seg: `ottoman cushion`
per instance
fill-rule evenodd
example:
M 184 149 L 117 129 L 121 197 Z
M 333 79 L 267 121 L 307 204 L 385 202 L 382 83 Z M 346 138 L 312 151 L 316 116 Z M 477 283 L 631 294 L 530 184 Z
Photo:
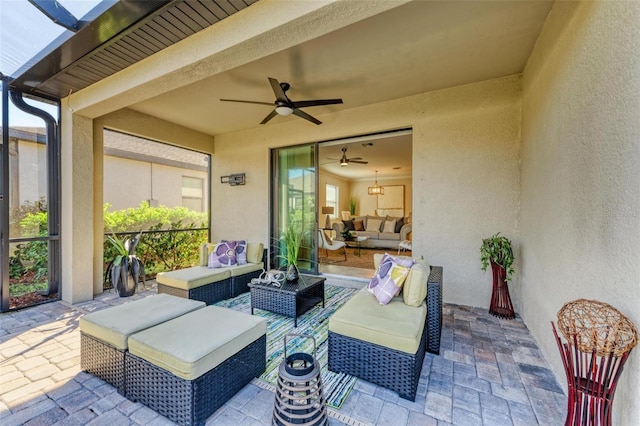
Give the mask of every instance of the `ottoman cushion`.
M 188 268 L 167 272 L 158 273 L 155 280 L 160 284 L 184 290 L 190 290 L 197 287 L 225 280 L 231 277 L 231 273 L 229 268 L 210 268 L 198 266 Z
M 128 337 L 137 332 L 174 318 L 204 307 L 206 303 L 198 301 L 181 298 L 165 294 L 156 295 L 148 297 L 85 315 L 79 321 L 81 331 L 120 350 L 126 350 Z
M 222 307 L 209 306 L 132 335 L 129 339 L 129 352 L 186 380 L 192 380 L 211 370 L 262 336 L 266 334 L 266 320 L 261 318 Z

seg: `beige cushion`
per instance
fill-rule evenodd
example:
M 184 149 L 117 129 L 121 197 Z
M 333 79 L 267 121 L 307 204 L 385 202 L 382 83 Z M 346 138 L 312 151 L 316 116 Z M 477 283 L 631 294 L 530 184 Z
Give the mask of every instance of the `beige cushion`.
M 389 233 L 394 233 L 395 231 L 396 220 L 390 220 L 388 219 L 384 221 L 382 232 Z
M 247 262 L 252 263 L 257 263 L 262 264 L 262 261 L 264 249 L 264 245 L 261 243 L 247 243 Z
M 413 354 L 417 352 L 423 332 L 427 311 L 426 305 L 424 303 L 417 307 L 406 305 L 400 296 L 393 299 L 386 305 L 379 304 L 376 298 L 365 289 L 357 293 L 335 313 L 329 318 L 329 330 L 336 333 L 349 337 L 376 344 L 396 350 Z
M 383 221 L 382 219 L 376 219 L 368 218 L 365 230 L 368 232 L 379 232 Z
M 156 277 L 157 282 L 171 287 L 188 290 L 208 284 L 222 281 L 231 277 L 231 273 L 228 268 L 209 268 L 201 266 L 187 268 L 173 271 L 158 273 Z
M 225 308 L 213 306 L 209 306 L 135 334 L 129 338 L 129 352 L 186 380 L 193 380 L 214 368 L 266 333 L 267 324 L 265 319 Z
M 412 306 L 418 306 L 423 303 L 427 295 L 427 282 L 430 272 L 430 267 L 426 261 L 422 260 L 417 260 L 412 267 L 404 284 L 403 291 L 403 300 L 405 304 Z
M 166 294 L 157 294 L 157 295 L 137 300 L 91 313 L 80 318 L 80 330 L 84 333 L 92 336 L 120 350 L 127 350 L 127 339 L 130 335 L 169 320 L 204 307 L 204 302 L 186 299 Z
M 263 267 L 262 263 L 248 263 L 244 265 L 239 265 L 231 267 L 228 267 L 232 277 L 235 277 L 249 273 L 257 271 L 262 271 Z

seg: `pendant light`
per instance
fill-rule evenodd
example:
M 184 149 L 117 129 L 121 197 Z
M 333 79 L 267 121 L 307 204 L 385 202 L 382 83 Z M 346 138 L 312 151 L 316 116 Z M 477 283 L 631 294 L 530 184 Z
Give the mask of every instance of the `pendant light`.
M 375 178 L 375 182 L 373 186 L 368 187 L 368 194 L 371 195 L 383 195 L 384 193 L 384 188 L 377 183 L 377 175 L 378 171 L 376 169 L 375 174 L 376 172 Z

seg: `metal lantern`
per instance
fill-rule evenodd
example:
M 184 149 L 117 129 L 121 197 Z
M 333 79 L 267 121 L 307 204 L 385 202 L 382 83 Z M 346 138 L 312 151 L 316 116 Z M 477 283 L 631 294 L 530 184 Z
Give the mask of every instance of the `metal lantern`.
M 290 333 L 284 336 L 284 359 L 279 368 L 272 425 L 282 426 L 301 425 L 327 425 L 328 421 L 326 403 L 321 380 L 320 364 L 316 359 L 316 340 L 312 336 Z M 287 356 L 287 337 L 299 337 L 313 340 L 313 354 L 299 352 Z

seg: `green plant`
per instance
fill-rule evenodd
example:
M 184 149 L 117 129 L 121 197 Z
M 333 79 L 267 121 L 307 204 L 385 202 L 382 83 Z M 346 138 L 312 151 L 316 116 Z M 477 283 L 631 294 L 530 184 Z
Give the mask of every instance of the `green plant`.
M 284 266 L 294 265 L 297 267 L 299 251 L 302 244 L 304 233 L 298 221 L 291 221 L 287 226 L 283 232 L 280 239 L 284 241 L 284 253 L 277 256 L 284 261 Z
M 352 216 L 355 215 L 356 209 L 357 199 L 354 197 L 350 197 L 349 200 L 349 209 L 350 213 Z
M 142 277 L 143 284 L 146 284 L 145 271 L 144 265 L 141 261 L 135 254 L 135 250 L 140 240 L 142 231 L 138 235 L 131 239 L 127 239 L 123 242 L 114 234 L 107 236 L 107 239 L 115 250 L 117 254 L 113 260 L 108 265 L 105 275 L 105 281 L 109 282 L 113 288 L 117 289 L 121 296 L 131 296 L 135 291 L 135 287 Z M 134 284 L 133 289 L 127 289 L 127 283 L 129 275 L 132 277 Z
M 490 263 L 493 262 L 503 267 L 506 272 L 506 280 L 509 280 L 514 271 L 513 267 L 514 257 L 510 240 L 503 236 L 499 236 L 499 232 L 489 238 L 484 239 L 480 249 L 482 266 L 482 271 L 486 270 Z

